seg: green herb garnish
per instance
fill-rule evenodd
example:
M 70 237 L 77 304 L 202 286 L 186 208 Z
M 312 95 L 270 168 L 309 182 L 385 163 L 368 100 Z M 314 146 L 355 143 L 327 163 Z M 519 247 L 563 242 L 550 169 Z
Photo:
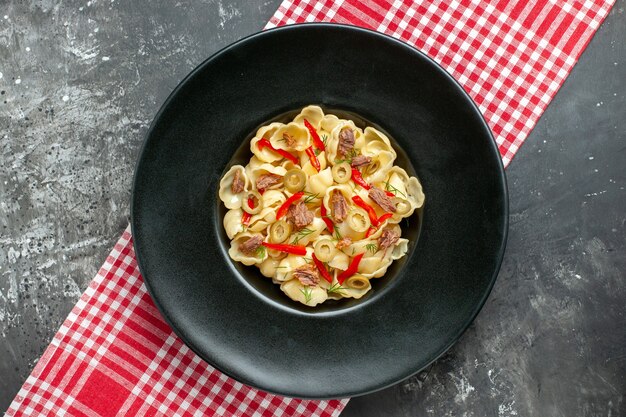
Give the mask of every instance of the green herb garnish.
M 305 299 L 305 303 L 307 304 L 311 301 L 312 295 L 312 290 L 308 287 L 303 288 L 305 289 L 300 289 L 300 292 L 304 295 Z
M 378 251 L 378 247 L 376 244 L 372 243 L 365 245 L 365 248 L 373 254 L 374 254 Z
M 406 194 L 402 192 L 394 186 L 387 181 L 385 181 L 385 190 L 391 192 L 395 195 L 401 194 L 405 199 L 407 198 Z
M 359 150 L 355 148 L 352 148 L 344 157 L 344 159 L 335 159 L 335 164 L 339 164 L 345 162 L 352 163 L 352 159 L 357 156 L 358 156 L 359 152 Z
M 298 231 L 295 236 L 294 241 L 293 239 L 292 244 L 296 244 L 303 238 L 315 232 L 315 230 L 307 228 L 303 228 Z
M 319 193 L 315 193 L 315 194 L 309 192 L 305 192 L 305 194 L 307 197 L 303 200 L 306 205 L 314 200 L 319 198 Z
M 342 291 L 347 290 L 338 283 L 336 283 L 332 285 L 327 289 L 327 293 L 339 293 Z
M 262 259 L 265 258 L 266 254 L 266 247 L 262 245 L 258 247 L 255 252 L 257 257 Z

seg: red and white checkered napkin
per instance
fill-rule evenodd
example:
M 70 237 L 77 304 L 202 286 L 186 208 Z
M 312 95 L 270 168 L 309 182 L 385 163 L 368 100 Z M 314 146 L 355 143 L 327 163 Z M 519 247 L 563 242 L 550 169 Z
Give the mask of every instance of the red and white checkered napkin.
M 337 416 L 345 406 L 348 400 L 308 401 L 280 397 L 250 388 L 227 377 L 201 360 L 180 341 L 163 320 L 146 291 L 135 260 L 130 232 L 126 230 L 96 277 L 85 292 L 39 361 L 8 410 L 7 415 L 82 415 L 86 416 L 147 415 L 326 416 Z M 509 162 L 562 83 L 586 45 L 612 6 L 613 0 L 442 0 L 438 1 L 380 0 L 285 0 L 266 27 L 314 20 L 348 23 L 381 31 L 408 42 L 435 59 L 457 79 L 477 103 L 494 132 L 505 166 Z

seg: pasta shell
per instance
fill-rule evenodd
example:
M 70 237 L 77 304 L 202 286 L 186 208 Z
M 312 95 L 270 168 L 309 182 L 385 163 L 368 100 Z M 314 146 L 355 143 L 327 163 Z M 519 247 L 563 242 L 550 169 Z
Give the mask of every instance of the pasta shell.
M 244 193 L 233 194 L 231 188 L 236 172 L 239 171 L 245 182 L 244 191 L 248 191 L 250 188 L 250 181 L 244 167 L 240 165 L 233 165 L 220 180 L 219 189 L 219 197 L 227 209 L 236 209 L 241 208 L 243 199 Z
M 319 131 L 321 122 L 324 117 L 324 113 L 322 109 L 318 106 L 310 105 L 302 109 L 302 111 L 293 119 L 294 123 L 301 124 L 303 127 L 305 118 L 315 129 Z
M 305 187 L 305 191 L 313 195 L 318 194 L 319 196 L 323 196 L 328 188 L 333 184 L 333 179 L 330 167 L 325 169 L 320 171 L 320 172 L 310 176 Z
M 331 114 L 328 114 L 324 116 L 320 122 L 320 128 L 326 132 L 332 132 L 335 127 L 339 124 L 341 120 L 336 116 Z
M 231 209 L 225 214 L 223 221 L 224 228 L 229 239 L 233 239 L 237 233 L 243 232 L 243 225 L 241 220 L 243 214 L 243 210 L 239 209 Z
M 310 176 L 314 175 L 318 173 L 317 169 L 312 165 L 308 156 L 303 153 L 301 160 L 301 165 L 302 169 L 306 174 Z M 327 160 L 325 152 L 321 152 L 316 156 L 318 161 L 320 164 L 320 172 L 327 167 Z
M 228 252 L 231 259 L 235 261 L 240 262 L 248 266 L 261 263 L 266 259 L 268 255 L 266 250 L 261 250 L 257 253 L 251 256 L 244 253 L 240 251 L 239 246 L 255 234 L 246 232 L 238 235 L 231 241 L 231 245 Z
M 333 268 L 343 271 L 347 269 L 350 263 L 350 257 L 346 254 L 342 252 L 338 251 L 337 252 L 335 256 L 335 257 L 328 262 L 328 265 Z
M 395 261 L 405 256 L 408 250 L 408 245 L 409 241 L 408 239 L 400 238 L 394 247 L 391 253 L 391 259 Z
M 304 257 L 289 254 L 281 260 L 277 268 L 275 279 L 280 282 L 291 280 L 293 277 L 293 271 L 297 268 L 306 264 L 307 263 Z
M 355 146 L 359 147 L 364 155 L 373 155 L 379 152 L 391 152 L 395 161 L 396 156 L 397 156 L 395 151 L 391 145 L 389 138 L 383 133 L 372 127 L 366 127 L 361 138 L 357 138 L 356 144 Z
M 291 152 L 296 151 L 302 152 L 312 144 L 309 130 L 301 124 L 292 122 L 275 130 L 272 136 L 269 140 L 274 148 L 281 149 Z M 290 147 L 285 137 L 286 134 L 294 140 L 294 144 Z
M 392 259 L 387 257 L 383 258 L 376 256 L 372 256 L 370 257 L 364 257 L 359 264 L 358 272 L 362 275 L 367 278 L 376 278 L 381 277 L 385 274 L 387 269 L 392 262 Z
M 340 159 L 337 154 L 337 149 L 339 142 L 339 135 L 342 129 L 347 127 L 353 130 L 355 138 L 355 147 L 356 149 L 356 144 L 360 139 L 363 134 L 363 131 L 355 125 L 353 121 L 347 120 L 340 120 L 334 127 L 331 132 L 330 136 L 328 138 L 326 146 L 326 152 L 328 161 L 332 164 L 336 163 Z
M 258 166 L 248 168 L 248 175 L 251 183 L 256 190 L 256 181 L 260 176 L 268 173 L 277 175 L 284 176 L 287 170 L 281 166 L 277 166 L 265 163 Z M 282 181 L 274 186 L 269 189 L 274 189 L 283 187 Z
M 265 260 L 259 264 L 259 268 L 262 275 L 269 278 L 273 278 L 276 274 L 278 270 L 277 268 L 280 264 L 280 260 L 269 257 Z
M 375 184 L 384 180 L 390 171 L 394 166 L 395 157 L 390 151 L 379 151 L 371 153 L 364 150 L 362 150 L 362 154 L 371 158 L 372 158 L 372 162 L 367 166 L 362 169 L 362 174 L 365 181 L 372 184 Z
M 282 205 L 286 201 L 286 197 L 284 193 L 278 190 L 267 190 L 262 194 L 263 208 L 272 208 L 276 209 Z
M 312 241 L 313 241 L 324 231 L 326 226 L 324 222 L 320 216 L 318 212 L 314 217 L 312 222 L 304 228 L 300 230 L 293 232 L 291 236 L 288 240 L 288 243 L 292 244 L 303 245 L 308 245 Z M 313 248 L 306 248 L 311 249 L 311 253 Z
M 260 213 L 252 216 L 248 225 L 247 229 L 252 232 L 260 232 L 265 231 L 270 224 L 276 221 L 276 210 L 271 207 L 267 207 L 262 209 Z
M 250 143 L 250 149 L 253 154 L 260 160 L 267 163 L 270 163 L 281 160 L 283 158 L 279 154 L 266 147 L 259 150 L 258 141 L 265 138 L 269 140 L 273 135 L 275 131 L 284 126 L 284 124 L 275 122 L 263 127 L 259 128 L 255 136 Z
M 414 203 L 415 208 L 419 208 L 423 206 L 425 198 L 421 184 L 416 177 L 410 177 L 409 181 L 407 185 L 407 189 L 408 199 Z
M 297 279 L 293 279 L 282 283 L 280 288 L 287 296 L 293 300 L 309 306 L 314 306 L 324 302 L 328 297 L 326 290 L 318 286 L 312 287 L 303 286 Z

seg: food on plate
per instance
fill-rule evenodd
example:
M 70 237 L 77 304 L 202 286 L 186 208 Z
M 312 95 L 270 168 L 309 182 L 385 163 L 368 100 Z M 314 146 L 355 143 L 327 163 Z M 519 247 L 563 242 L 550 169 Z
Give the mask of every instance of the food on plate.
M 372 127 L 358 128 L 353 121 L 326 114 L 317 106 L 306 106 L 289 124 L 274 122 L 260 128 L 250 142 L 251 157 L 246 166 L 232 165 L 220 180 L 219 197 L 228 210 L 223 220 L 225 232 L 230 240 L 229 256 L 236 262 L 259 268 L 261 274 L 273 280 L 289 298 L 308 306 L 315 306 L 329 299 L 360 298 L 372 289 L 370 280 L 383 277 L 391 264 L 406 255 L 409 241 L 402 237 L 401 220 L 410 216 L 423 205 L 425 199 L 419 180 L 394 163 L 397 155 L 387 135 Z

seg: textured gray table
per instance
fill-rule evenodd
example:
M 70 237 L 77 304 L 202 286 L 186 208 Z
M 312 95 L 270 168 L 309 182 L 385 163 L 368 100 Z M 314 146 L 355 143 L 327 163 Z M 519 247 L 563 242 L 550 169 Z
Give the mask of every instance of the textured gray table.
M 153 115 L 172 89 L 197 64 L 223 46 L 262 28 L 280 1 L 263 2 L 194 0 L 168 1 L 36 1 L 1 0 L 0 15 L 0 411 L 5 410 L 27 375 L 127 224 L 132 170 L 144 135 Z M 508 247 L 500 277 L 486 305 L 471 328 L 450 351 L 426 371 L 385 391 L 352 400 L 343 416 L 626 416 L 626 151 L 626 0 L 619 1 L 508 170 L 511 201 L 511 223 Z

